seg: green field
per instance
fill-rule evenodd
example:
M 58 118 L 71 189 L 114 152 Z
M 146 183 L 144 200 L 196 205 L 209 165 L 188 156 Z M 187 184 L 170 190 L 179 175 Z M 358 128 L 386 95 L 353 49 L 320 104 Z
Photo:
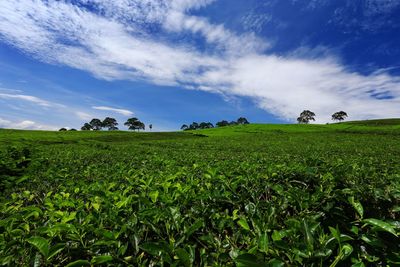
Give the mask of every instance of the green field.
M 183 132 L 159 133 L 109 132 L 57 132 L 0 130 L 0 187 L 3 192 L 0 199 L 0 264 L 14 266 L 194 266 L 400 266 L 400 120 L 393 119 L 322 125 L 263 125 L 259 124 Z

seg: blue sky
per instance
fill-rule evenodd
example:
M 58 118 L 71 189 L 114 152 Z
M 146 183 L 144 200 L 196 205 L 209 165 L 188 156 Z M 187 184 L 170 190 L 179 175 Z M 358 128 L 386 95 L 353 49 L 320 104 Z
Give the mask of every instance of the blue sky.
M 308 1 L 290 0 L 68 0 L 61 1 L 38 0 L 1 0 L 0 5 L 0 127 L 27 129 L 57 129 L 61 127 L 77 128 L 92 118 L 116 117 L 121 125 L 128 117 L 136 117 L 160 131 L 179 129 L 181 124 L 196 121 L 210 121 L 214 123 L 222 119 L 233 120 L 245 115 L 251 122 L 278 123 L 292 123 L 303 109 L 309 109 L 317 113 L 317 123 L 329 122 L 331 113 L 341 110 L 348 112 L 351 119 L 400 117 L 400 2 L 396 0 L 312 0 Z

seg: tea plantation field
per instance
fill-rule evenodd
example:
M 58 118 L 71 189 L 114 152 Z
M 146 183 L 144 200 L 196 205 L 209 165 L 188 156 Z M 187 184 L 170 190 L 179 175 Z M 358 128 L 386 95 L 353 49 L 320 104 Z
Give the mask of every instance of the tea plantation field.
M 237 126 L 191 132 L 158 133 L 108 132 L 55 132 L 0 130 L 0 264 L 13 266 L 400 266 L 400 120 L 382 120 L 324 125 L 257 125 Z

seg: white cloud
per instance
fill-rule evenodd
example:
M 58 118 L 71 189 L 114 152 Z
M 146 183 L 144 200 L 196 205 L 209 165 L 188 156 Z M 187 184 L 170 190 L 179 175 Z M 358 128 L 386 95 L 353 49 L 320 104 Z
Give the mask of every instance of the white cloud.
M 41 124 L 30 120 L 25 120 L 16 122 L 12 122 L 12 121 L 0 118 L 0 128 L 14 129 L 35 130 L 57 130 L 58 128 L 54 126 L 46 125 Z
M 50 102 L 34 96 L 19 94 L 0 93 L 0 99 L 13 100 L 20 100 L 30 102 L 38 105 L 43 107 L 62 106 L 62 105 Z
M 393 11 L 398 7 L 400 6 L 400 5 L 399 1 L 393 0 L 366 0 L 365 3 L 365 12 L 364 10 L 365 15 L 369 16 L 376 15 L 380 15 L 392 12 Z
M 80 111 L 76 111 L 74 112 L 75 114 L 79 119 L 87 121 L 93 118 L 94 118 L 94 116 L 85 112 Z
M 196 16 L 190 16 L 185 14 L 179 9 L 172 9 L 167 14 L 164 24 L 164 26 L 167 30 L 180 32 L 181 31 L 188 31 L 194 34 L 199 34 L 203 36 L 207 43 L 215 45 L 221 50 L 226 53 L 232 54 L 236 56 L 254 52 L 261 52 L 267 48 L 268 48 L 269 44 L 262 40 L 256 37 L 253 33 L 243 34 L 239 36 L 228 30 L 222 25 L 211 24 L 207 19 Z
M 130 116 L 134 114 L 133 112 L 125 109 L 121 109 L 109 107 L 103 106 L 93 106 L 92 108 L 96 110 L 109 111 L 120 114 L 126 116 Z
M 0 5 L 0 39 L 43 61 L 55 64 L 61 64 L 87 71 L 99 78 L 109 80 L 119 79 L 144 80 L 157 84 L 168 85 L 177 85 L 188 89 L 192 88 L 227 95 L 252 97 L 258 106 L 288 120 L 294 120 L 303 109 L 310 109 L 317 113 L 320 122 L 328 121 L 333 112 L 343 109 L 354 119 L 378 117 L 400 117 L 400 78 L 381 71 L 368 75 L 364 75 L 350 71 L 337 60 L 324 54 L 318 57 L 299 56 L 298 52 L 284 58 L 262 52 L 269 44 L 250 33 L 238 35 L 226 29 L 224 25 L 210 23 L 206 18 L 190 15 L 187 10 L 203 7 L 213 2 L 205 0 L 118 0 L 114 1 L 98 0 L 81 0 L 95 5 L 96 12 L 62 1 L 24 0 L 1 0 Z M 163 34 L 187 32 L 202 37 L 208 45 L 204 52 L 189 44 L 169 43 L 161 34 L 151 34 L 147 27 L 156 23 L 164 30 Z M 377 93 L 391 95 L 390 99 L 378 100 L 372 96 Z M 128 114 L 130 111 L 104 107 L 99 107 L 105 110 Z

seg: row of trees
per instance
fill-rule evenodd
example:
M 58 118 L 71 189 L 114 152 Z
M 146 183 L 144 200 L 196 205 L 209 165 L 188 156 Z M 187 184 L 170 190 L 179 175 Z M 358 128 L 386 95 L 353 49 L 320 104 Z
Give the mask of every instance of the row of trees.
M 181 126 L 181 130 L 185 130 L 183 131 L 190 130 L 205 129 L 214 128 L 215 126 L 210 122 L 200 122 L 202 123 L 193 122 L 192 124 L 188 125 L 184 124 Z M 216 127 L 223 127 L 233 125 L 240 125 L 249 124 L 249 122 L 246 118 L 242 117 L 241 116 L 238 120 L 229 122 L 225 120 L 220 121 L 216 123 Z
M 200 122 L 202 123 L 193 122 L 192 124 L 188 125 L 184 124 L 181 126 L 181 130 L 185 130 L 183 131 L 190 130 L 205 129 L 214 128 L 214 125 L 210 122 Z
M 115 118 L 107 117 L 102 121 L 100 119 L 94 118 L 89 122 L 84 124 L 81 128 L 82 131 L 91 131 L 89 130 L 97 131 L 101 130 L 105 128 L 111 131 L 119 130 L 118 126 L 119 124 Z M 123 125 L 127 126 L 129 130 L 145 130 L 145 124 L 142 122 L 137 118 L 129 118 Z M 152 125 L 150 123 L 149 127 L 151 131 Z
M 181 126 L 181 130 L 188 130 L 207 129 L 217 127 L 223 127 L 235 125 L 245 125 L 250 123 L 245 117 L 240 117 L 235 121 L 231 121 L 223 120 L 216 123 L 215 126 L 210 122 L 203 122 L 199 123 L 195 122 L 189 125 L 184 124 Z M 85 123 L 81 128 L 82 131 L 91 131 L 89 130 L 97 131 L 101 130 L 105 128 L 111 131 L 119 130 L 118 126 L 119 124 L 115 118 L 110 117 L 106 117 L 103 121 L 97 118 L 93 118 L 90 122 Z M 139 118 L 129 118 L 124 124 L 130 130 L 145 130 L 145 124 L 138 119 Z M 315 121 L 316 114 L 309 110 L 304 110 L 297 119 L 297 122 L 301 124 L 307 124 L 311 121 Z M 340 111 L 336 112 L 332 115 L 332 120 L 337 121 L 342 121 L 349 116 L 344 111 Z M 67 128 L 62 128 L 58 131 L 67 131 Z M 152 130 L 152 124 L 150 124 L 148 129 Z M 76 131 L 76 129 L 70 129 L 70 131 Z
M 307 124 L 311 121 L 315 121 L 315 113 L 309 110 L 304 110 L 304 111 L 299 114 L 301 115 L 297 118 L 297 122 L 301 124 Z M 348 117 L 347 113 L 343 111 L 338 111 L 340 112 L 334 112 L 336 113 L 332 114 L 332 120 L 335 121 L 339 121 L 339 122 L 344 120 Z

